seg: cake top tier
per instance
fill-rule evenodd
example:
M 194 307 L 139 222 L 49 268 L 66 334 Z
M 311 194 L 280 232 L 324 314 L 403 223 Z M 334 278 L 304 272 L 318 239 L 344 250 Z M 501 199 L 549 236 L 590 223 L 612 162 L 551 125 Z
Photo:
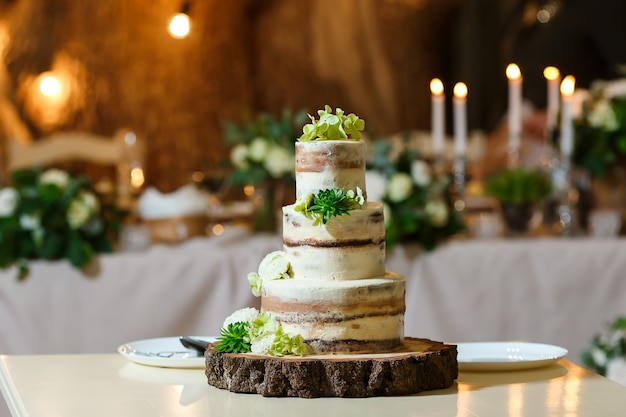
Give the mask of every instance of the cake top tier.
M 295 166 L 296 186 L 296 198 L 309 193 L 315 194 L 324 189 L 354 190 L 358 187 L 366 194 L 365 181 L 365 168 L 364 145 L 362 141 L 344 140 L 297 142 L 295 148 L 296 162 Z

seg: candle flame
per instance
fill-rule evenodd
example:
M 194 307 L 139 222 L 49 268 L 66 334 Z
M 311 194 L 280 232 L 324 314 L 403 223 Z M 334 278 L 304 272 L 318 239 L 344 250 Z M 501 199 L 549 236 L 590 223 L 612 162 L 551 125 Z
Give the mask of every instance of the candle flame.
M 560 87 L 561 94 L 565 96 L 569 96 L 573 95 L 575 88 L 575 79 L 572 75 L 567 75 L 563 80 Z
M 518 66 L 517 65 L 512 63 L 507 66 L 506 71 L 506 75 L 509 80 L 516 80 L 521 79 L 521 72 Z
M 453 91 L 455 97 L 461 98 L 465 98 L 468 94 L 468 89 L 466 85 L 462 82 L 459 82 L 455 84 Z
M 551 81 L 555 80 L 559 78 L 560 74 L 559 70 L 555 67 L 551 66 L 549 66 L 544 69 L 543 74 L 546 79 Z
M 439 95 L 443 94 L 444 88 L 443 84 L 441 80 L 437 78 L 433 78 L 430 83 L 430 87 L 431 93 L 435 95 Z

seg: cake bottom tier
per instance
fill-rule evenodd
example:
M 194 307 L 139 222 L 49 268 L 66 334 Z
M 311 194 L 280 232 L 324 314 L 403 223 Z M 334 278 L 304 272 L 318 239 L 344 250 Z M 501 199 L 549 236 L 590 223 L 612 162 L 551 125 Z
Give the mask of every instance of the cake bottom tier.
M 404 339 L 405 285 L 405 276 L 388 271 L 383 277 L 362 280 L 336 281 L 302 280 L 298 279 L 267 281 L 263 283 L 261 310 L 271 313 L 288 333 L 300 334 L 316 353 L 362 353 L 391 351 L 401 347 Z

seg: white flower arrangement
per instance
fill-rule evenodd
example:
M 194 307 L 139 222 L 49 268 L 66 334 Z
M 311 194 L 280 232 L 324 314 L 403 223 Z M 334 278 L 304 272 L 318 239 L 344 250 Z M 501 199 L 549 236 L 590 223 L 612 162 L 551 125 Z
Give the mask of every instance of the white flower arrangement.
M 74 178 L 64 171 L 57 169 L 49 169 L 43 172 L 38 168 L 14 171 L 11 178 L 13 186 L 0 189 L 0 267 L 4 268 L 14 265 L 18 266 L 18 279 L 25 278 L 28 272 L 28 261 L 34 259 L 43 259 L 54 260 L 66 258 L 76 267 L 82 267 L 88 264 L 97 252 L 112 252 L 112 246 L 109 239 L 115 232 L 113 222 L 109 220 L 108 212 L 104 212 L 89 180 L 84 177 Z
M 575 95 L 573 114 L 575 133 L 575 143 L 573 155 L 573 162 L 589 171 L 592 176 L 603 178 L 614 167 L 623 163 L 626 156 L 626 78 L 612 81 L 599 80 L 595 81 L 589 90 L 578 89 Z
M 367 166 L 367 179 L 373 178 L 380 189 L 381 176 L 386 182 L 383 191 L 376 191 L 383 197 L 387 244 L 388 248 L 402 241 L 417 242 L 427 250 L 434 249 L 439 242 L 463 230 L 464 226 L 461 217 L 453 208 L 451 199 L 448 191 L 449 177 L 436 175 L 426 161 L 420 158 L 417 151 L 409 148 L 405 142 L 404 148 L 392 153 L 390 141 L 381 140 L 374 143 L 374 154 Z
M 613 322 L 609 323 L 605 329 L 600 333 L 594 336 L 589 350 L 583 353 L 582 358 L 583 364 L 590 368 L 596 372 L 624 385 L 626 385 L 626 317 L 617 317 Z

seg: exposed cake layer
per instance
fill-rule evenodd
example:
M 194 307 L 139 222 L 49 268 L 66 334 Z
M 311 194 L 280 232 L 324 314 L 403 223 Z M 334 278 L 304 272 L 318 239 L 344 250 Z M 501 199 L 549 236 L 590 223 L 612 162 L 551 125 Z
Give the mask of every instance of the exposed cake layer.
M 348 140 L 340 141 L 325 141 L 297 142 L 295 148 L 296 162 L 295 166 L 296 186 L 296 197 L 309 193 L 315 194 L 320 190 L 326 189 L 355 190 L 357 186 L 365 192 L 365 170 L 364 145 L 362 141 Z
M 283 246 L 290 259 L 296 279 L 333 280 L 356 280 L 385 275 L 385 230 L 383 214 L 383 204 L 379 202 L 367 202 L 362 208 L 353 210 L 347 215 L 331 218 L 326 224 L 314 225 L 312 220 L 295 211 L 293 205 L 283 207 Z
M 405 290 L 405 278 L 399 274 L 388 272 L 383 276 L 369 279 L 350 281 L 321 281 L 293 279 L 269 281 L 264 281 L 261 310 L 272 313 L 286 332 L 302 335 L 307 343 L 317 352 L 370 352 L 391 350 L 401 346 L 404 334 Z

